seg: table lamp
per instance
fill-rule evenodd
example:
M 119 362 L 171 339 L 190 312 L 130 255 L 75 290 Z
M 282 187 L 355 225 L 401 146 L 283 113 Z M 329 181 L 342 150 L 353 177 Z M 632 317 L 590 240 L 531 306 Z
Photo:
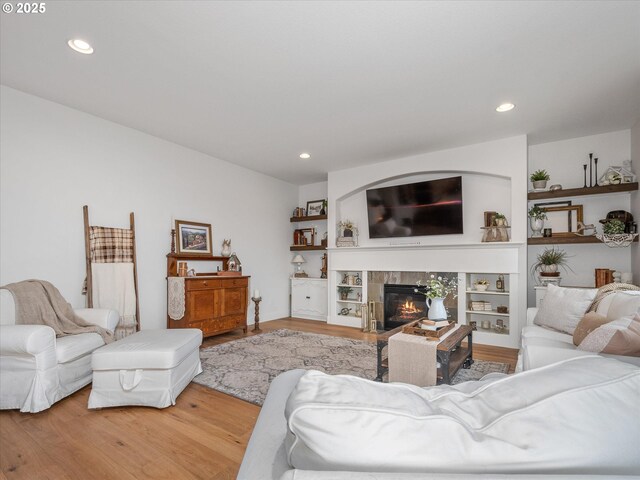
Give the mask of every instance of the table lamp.
M 300 254 L 296 254 L 291 262 L 297 264 L 296 271 L 294 275 L 296 277 L 306 277 L 307 275 L 301 268 L 301 263 L 305 263 L 305 259 Z

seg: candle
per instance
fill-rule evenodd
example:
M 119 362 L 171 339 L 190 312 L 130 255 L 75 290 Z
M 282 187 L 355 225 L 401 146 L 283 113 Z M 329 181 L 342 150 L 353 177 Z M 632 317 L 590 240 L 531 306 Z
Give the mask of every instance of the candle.
M 260 298 L 260 294 L 258 289 L 255 289 L 254 292 L 254 298 Z

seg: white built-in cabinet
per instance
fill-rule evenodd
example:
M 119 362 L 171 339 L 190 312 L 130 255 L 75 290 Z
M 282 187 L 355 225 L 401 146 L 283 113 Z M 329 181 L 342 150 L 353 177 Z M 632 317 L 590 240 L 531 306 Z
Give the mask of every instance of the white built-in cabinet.
M 324 321 L 327 321 L 328 307 L 327 280 L 320 278 L 291 278 L 291 316 L 299 318 Z

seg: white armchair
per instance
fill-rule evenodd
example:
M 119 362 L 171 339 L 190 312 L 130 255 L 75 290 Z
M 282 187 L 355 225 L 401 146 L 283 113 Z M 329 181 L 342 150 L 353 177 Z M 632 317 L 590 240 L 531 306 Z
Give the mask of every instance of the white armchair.
M 53 328 L 42 325 L 15 325 L 15 304 L 12 294 L 3 288 L 0 292 L 0 409 L 19 409 L 23 412 L 35 413 L 46 409 L 56 402 L 92 382 L 91 353 L 105 343 L 98 333 L 86 333 L 56 338 Z M 118 313 L 114 310 L 102 309 L 77 309 L 76 313 L 85 320 L 114 332 L 119 319 Z

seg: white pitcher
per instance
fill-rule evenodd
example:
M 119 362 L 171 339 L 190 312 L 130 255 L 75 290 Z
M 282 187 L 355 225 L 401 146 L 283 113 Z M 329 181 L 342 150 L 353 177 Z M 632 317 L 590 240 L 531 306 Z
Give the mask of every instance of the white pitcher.
M 428 312 L 428 320 L 447 320 L 447 313 L 446 309 L 444 305 L 444 298 L 436 297 L 438 298 L 431 298 L 427 297 L 427 301 L 426 302 L 429 309 Z

